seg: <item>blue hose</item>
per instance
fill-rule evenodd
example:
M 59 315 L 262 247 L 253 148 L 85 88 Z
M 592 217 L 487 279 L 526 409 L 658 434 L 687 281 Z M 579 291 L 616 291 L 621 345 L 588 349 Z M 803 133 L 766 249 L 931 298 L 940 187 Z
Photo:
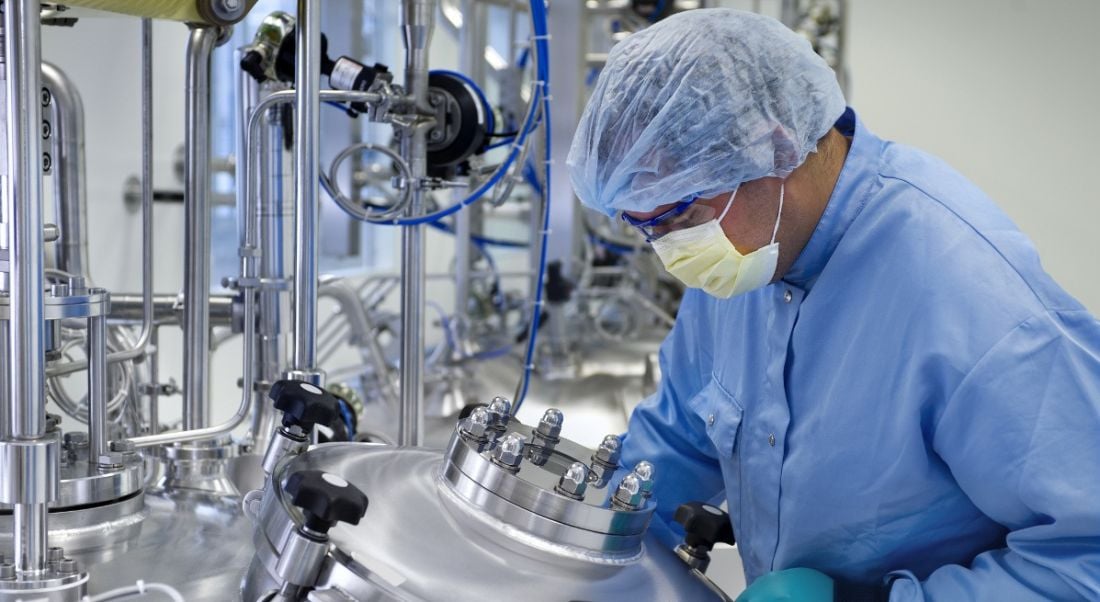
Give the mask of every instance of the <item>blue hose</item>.
M 544 155 L 547 161 L 545 169 L 543 220 L 540 246 L 539 271 L 535 293 L 535 301 L 532 311 L 528 342 L 524 360 L 524 372 L 512 413 L 516 414 L 522 406 L 528 392 L 533 365 L 533 359 L 541 317 L 543 285 L 547 261 L 547 241 L 549 230 L 551 191 L 550 164 L 551 152 L 551 127 L 549 76 L 548 22 L 544 0 L 531 0 L 530 5 L 537 52 L 537 76 L 541 84 L 541 94 L 531 101 L 541 100 L 543 104 L 544 127 L 547 133 L 544 137 L 545 145 Z

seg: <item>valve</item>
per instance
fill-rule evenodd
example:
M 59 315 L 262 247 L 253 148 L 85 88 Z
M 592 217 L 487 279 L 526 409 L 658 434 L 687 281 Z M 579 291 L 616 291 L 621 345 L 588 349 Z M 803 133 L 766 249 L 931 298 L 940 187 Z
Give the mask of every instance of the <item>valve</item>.
M 302 510 L 305 520 L 304 527 L 314 534 L 323 535 L 339 522 L 356 525 L 365 514 L 369 502 L 367 496 L 355 486 L 335 475 L 318 470 L 303 470 L 289 476 L 284 490 L 291 496 L 291 503 Z
M 676 548 L 676 553 L 689 567 L 705 573 L 710 560 L 709 553 L 717 543 L 734 544 L 735 540 L 731 521 L 729 515 L 718 507 L 701 502 L 689 502 L 678 507 L 674 515 L 674 520 L 684 527 L 685 533 L 684 542 Z
M 283 412 L 282 425 L 287 428 L 298 427 L 304 432 L 310 432 L 317 423 L 329 425 L 340 419 L 339 403 L 336 397 L 319 387 L 306 382 L 293 380 L 281 380 L 272 385 L 268 395 L 274 402 L 274 407 Z

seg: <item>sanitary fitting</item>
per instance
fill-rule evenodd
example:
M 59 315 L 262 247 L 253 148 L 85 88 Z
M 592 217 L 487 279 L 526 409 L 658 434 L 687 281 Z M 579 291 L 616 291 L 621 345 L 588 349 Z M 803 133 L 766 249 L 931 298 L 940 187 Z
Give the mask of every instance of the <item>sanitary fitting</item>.
M 510 433 L 499 443 L 492 453 L 492 461 L 503 468 L 512 472 L 518 471 L 523 458 L 523 453 L 526 442 L 526 437 L 517 433 Z
M 581 462 L 574 462 L 561 477 L 558 483 L 555 487 L 555 491 L 574 500 L 583 501 L 587 486 L 587 482 L 589 477 L 589 469 L 587 465 Z

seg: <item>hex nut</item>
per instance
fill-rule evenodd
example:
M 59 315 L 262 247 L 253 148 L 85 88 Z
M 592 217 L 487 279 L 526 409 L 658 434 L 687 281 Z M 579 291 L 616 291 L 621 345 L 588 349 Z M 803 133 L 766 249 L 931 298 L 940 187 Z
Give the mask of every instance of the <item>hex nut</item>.
M 634 473 L 630 473 L 623 478 L 613 495 L 612 504 L 619 509 L 630 510 L 636 510 L 644 504 L 645 496 L 641 489 L 641 480 L 638 475 Z
M 555 441 L 559 440 L 560 435 L 563 423 L 563 415 L 561 411 L 552 407 L 544 413 L 536 429 L 536 435 L 549 441 Z
M 483 407 L 478 407 L 472 411 L 470 415 L 460 423 L 460 433 L 464 436 L 471 439 L 482 441 L 487 438 L 487 433 L 491 428 L 492 418 L 488 410 Z
M 619 463 L 621 452 L 621 441 L 617 435 L 606 435 L 592 459 L 597 462 L 606 464 L 610 466 L 616 467 Z
M 499 430 L 505 430 L 511 413 L 511 401 L 504 397 L 498 396 L 492 399 L 488 405 L 487 409 L 492 419 L 492 428 Z
M 583 500 L 586 491 L 589 474 L 589 470 L 588 466 L 581 462 L 574 462 L 561 477 L 554 491 L 576 500 Z
M 597 461 L 593 461 L 590 467 L 589 476 L 589 483 L 598 488 L 602 488 L 606 486 L 618 467 Z
M 125 455 L 121 452 L 109 452 L 99 456 L 98 461 L 99 467 L 104 468 L 111 469 L 123 466 L 126 462 Z
M 80 568 L 79 563 L 75 560 L 71 558 L 64 558 L 57 564 L 57 571 L 63 575 L 70 575 L 78 573 Z
M 86 432 L 80 431 L 72 431 L 64 434 L 63 441 L 63 446 L 70 449 L 74 449 L 86 447 L 88 446 L 88 436 Z
M 123 440 L 114 440 L 109 442 L 109 450 L 112 452 L 129 453 L 133 453 L 137 450 L 135 444 L 129 440 L 121 439 Z
M 526 441 L 525 437 L 517 433 L 510 433 L 495 447 L 492 453 L 492 458 L 493 462 L 505 468 L 516 470 L 522 461 L 524 449 Z

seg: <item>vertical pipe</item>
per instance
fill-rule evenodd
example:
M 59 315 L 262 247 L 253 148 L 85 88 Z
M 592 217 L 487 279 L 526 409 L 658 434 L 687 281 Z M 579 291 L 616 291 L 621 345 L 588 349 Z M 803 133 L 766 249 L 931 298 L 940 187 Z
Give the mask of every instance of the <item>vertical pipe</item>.
M 401 292 L 402 314 L 401 381 L 402 409 L 399 422 L 399 445 L 419 445 L 423 417 L 420 408 L 423 392 L 424 326 L 425 304 L 424 294 L 425 272 L 424 226 L 417 225 L 402 228 L 402 267 Z M 434 26 L 435 0 L 402 0 L 402 27 L 406 58 L 405 84 L 407 93 L 413 98 L 416 112 L 423 110 L 427 103 L 428 50 Z M 412 179 L 413 195 L 407 215 L 417 215 L 423 211 L 424 192 L 420 185 L 427 172 L 426 148 L 426 131 L 421 127 L 416 126 L 406 132 L 401 141 L 402 156 L 409 163 Z
M 59 270 L 77 276 L 88 277 L 88 256 L 86 202 L 84 106 L 78 90 L 65 73 L 50 63 L 44 62 L 42 66 L 42 85 L 51 92 L 53 100 L 53 131 L 55 167 L 55 184 L 54 189 L 56 220 L 62 235 L 56 246 L 56 264 Z
M 10 374 L 15 370 L 9 354 L 10 350 L 8 343 L 9 337 L 9 321 L 0 319 L 0 438 L 9 440 L 12 436 L 10 397 Z
M 6 64 L 5 93 L 9 102 L 5 116 L 7 152 L 7 176 L 5 184 L 5 212 L 10 264 L 9 281 L 10 309 L 8 358 L 20 362 L 9 371 L 10 384 L 11 436 L 18 439 L 35 439 L 43 437 L 46 431 L 44 386 L 43 253 L 41 106 L 40 2 L 36 0 L 8 0 L 4 7 L 4 52 Z M 36 572 L 45 568 L 47 540 L 46 503 L 18 503 L 13 506 L 15 567 L 21 572 Z M 46 476 L 22 470 L 15 480 L 42 479 Z
M 296 123 L 295 166 L 296 220 L 295 273 L 293 295 L 295 344 L 293 362 L 295 371 L 313 374 L 317 368 L 317 346 L 316 341 L 318 268 L 317 221 L 319 188 L 318 169 L 319 159 L 320 97 L 320 0 L 299 0 L 296 32 L 297 50 L 295 70 L 295 95 Z
M 108 451 L 107 417 L 107 370 L 106 315 L 88 318 L 87 347 L 87 355 L 89 359 L 88 382 L 88 395 L 89 457 L 90 463 L 97 462 L 100 457 Z
M 150 337 L 150 341 L 153 351 L 146 357 L 149 364 L 148 376 L 150 381 L 148 391 L 148 410 L 149 434 L 154 435 L 159 432 L 159 394 L 160 390 L 159 377 L 159 327 L 153 326 Z
M 208 363 L 210 343 L 209 313 L 210 267 L 210 230 L 211 226 L 209 205 L 210 187 L 209 167 L 210 161 L 210 61 L 218 33 L 214 28 L 196 26 L 191 29 L 187 50 L 185 119 L 186 175 L 185 204 L 185 267 L 183 328 L 185 344 L 183 379 L 183 427 L 187 430 L 208 426 Z
M 461 330 L 459 336 L 465 340 L 471 284 L 471 274 L 473 258 L 472 237 L 475 229 L 474 218 L 475 205 L 455 214 L 455 320 Z M 463 27 L 460 31 L 460 54 L 459 69 L 475 81 L 482 81 L 484 75 L 485 23 L 486 10 L 484 4 L 476 0 L 462 0 Z M 456 202 L 467 196 L 472 189 L 457 189 L 455 193 L 457 197 Z

